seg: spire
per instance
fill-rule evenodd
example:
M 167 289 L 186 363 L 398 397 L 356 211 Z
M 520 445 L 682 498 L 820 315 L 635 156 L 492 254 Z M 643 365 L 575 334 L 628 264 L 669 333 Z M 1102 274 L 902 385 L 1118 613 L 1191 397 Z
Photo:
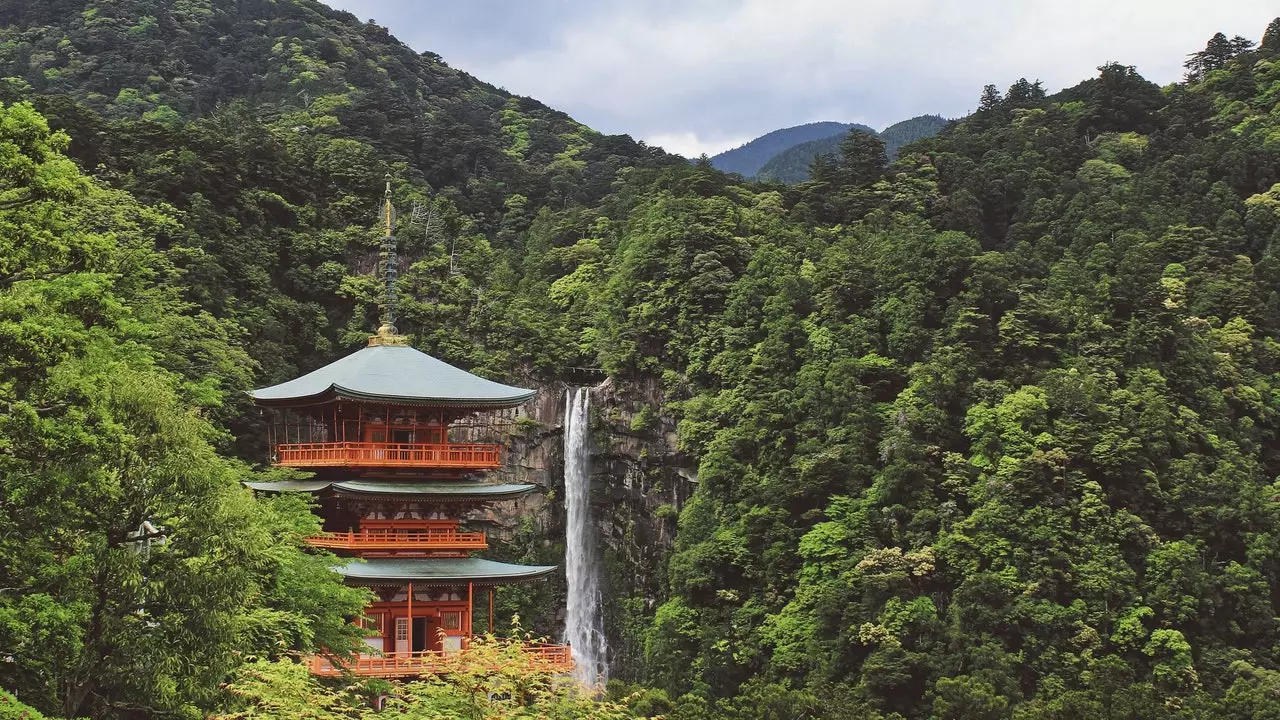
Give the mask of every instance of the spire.
M 369 337 L 369 345 L 407 345 L 407 340 L 398 334 L 395 324 L 395 315 L 397 267 L 397 243 L 393 234 L 395 213 L 391 196 L 391 176 L 388 172 L 385 177 L 386 182 L 384 196 L 384 203 L 382 216 L 384 235 L 381 248 L 382 258 L 381 262 L 384 282 L 380 303 L 381 313 L 381 323 L 376 335 Z

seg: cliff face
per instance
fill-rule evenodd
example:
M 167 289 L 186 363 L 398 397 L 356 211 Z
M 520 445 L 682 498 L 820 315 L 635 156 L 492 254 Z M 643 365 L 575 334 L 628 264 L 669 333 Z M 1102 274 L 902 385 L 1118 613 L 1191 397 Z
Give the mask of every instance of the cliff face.
M 608 380 L 592 387 L 590 410 L 591 424 L 592 511 L 601 551 L 606 633 L 609 637 L 610 659 L 614 677 L 631 678 L 638 671 L 645 627 L 663 593 L 666 558 L 674 540 L 678 513 L 696 484 L 696 461 L 677 450 L 675 423 L 663 410 L 663 396 L 656 383 L 621 387 Z M 564 446 L 565 386 L 543 387 L 511 433 L 507 466 L 493 476 L 495 480 L 536 484 L 541 489 L 519 502 L 495 509 L 489 518 L 497 544 L 534 542 L 545 562 L 563 563 L 564 528 Z M 561 574 L 551 585 L 555 617 L 538 612 L 538 624 L 561 627 L 565 587 Z

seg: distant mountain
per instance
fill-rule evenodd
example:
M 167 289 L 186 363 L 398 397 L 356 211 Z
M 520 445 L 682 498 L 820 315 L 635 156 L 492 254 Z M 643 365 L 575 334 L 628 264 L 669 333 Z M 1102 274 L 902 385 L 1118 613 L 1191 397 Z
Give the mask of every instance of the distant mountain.
M 779 153 L 802 143 L 825 138 L 841 137 L 854 127 L 870 132 L 875 131 L 863 125 L 834 122 L 816 122 L 772 131 L 741 146 L 718 154 L 710 158 L 712 165 L 721 171 L 741 174 L 745 177 L 751 177 L 757 174 L 768 161 Z
M 886 145 L 886 151 L 891 161 L 896 159 L 899 149 L 908 143 L 936 135 L 949 123 L 946 119 L 937 115 L 922 115 L 896 123 L 882 130 L 879 134 Z
M 842 133 L 835 136 L 814 140 L 796 145 L 779 153 L 769 160 L 756 174 L 756 179 L 762 181 L 774 181 L 786 184 L 794 184 L 808 180 L 809 168 L 814 159 L 820 155 L 839 155 L 839 145 L 848 133 Z
M 756 179 L 763 181 L 775 181 L 790 185 L 808 180 L 809 166 L 816 156 L 826 154 L 838 155 L 840 143 L 848 131 L 837 135 L 804 142 L 783 150 L 766 162 L 755 175 Z M 879 133 L 861 126 L 857 127 L 880 137 L 885 143 L 889 161 L 896 159 L 899 149 L 910 142 L 935 135 L 947 124 L 947 120 L 938 115 L 923 115 L 893 124 Z

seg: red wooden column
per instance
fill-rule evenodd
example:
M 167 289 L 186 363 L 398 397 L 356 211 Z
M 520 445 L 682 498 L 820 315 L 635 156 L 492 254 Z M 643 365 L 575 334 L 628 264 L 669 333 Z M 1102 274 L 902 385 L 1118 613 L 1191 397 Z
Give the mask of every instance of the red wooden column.
M 472 633 L 472 618 L 474 609 L 473 596 L 473 582 L 468 582 L 468 610 L 464 632 L 469 639 Z
M 412 656 L 413 634 L 413 616 L 412 612 L 413 602 L 413 586 L 411 582 L 408 585 L 407 610 L 408 617 L 407 622 L 408 625 L 407 630 L 407 646 L 409 655 Z
M 493 625 L 494 619 L 494 590 L 491 585 L 488 592 L 489 598 L 488 631 L 490 634 L 494 634 L 494 629 Z

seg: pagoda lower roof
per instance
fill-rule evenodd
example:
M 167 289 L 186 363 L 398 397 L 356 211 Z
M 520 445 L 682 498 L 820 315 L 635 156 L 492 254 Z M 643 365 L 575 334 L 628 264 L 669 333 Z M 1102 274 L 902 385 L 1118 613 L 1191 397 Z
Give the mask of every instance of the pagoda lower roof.
M 511 584 L 539 580 L 555 570 L 557 566 L 531 566 L 500 562 L 479 558 L 372 558 L 368 559 L 354 559 L 333 567 L 352 585 L 382 585 L 412 582 L 430 585 L 446 585 L 466 582 L 482 585 Z
M 254 490 L 265 492 L 319 492 L 328 490 L 341 495 L 430 497 L 437 500 L 461 502 L 479 500 L 498 500 L 516 497 L 534 490 L 536 486 L 529 484 L 500 484 L 465 482 L 443 482 L 423 483 L 388 481 L 350 480 L 346 481 L 302 480 L 301 481 L 247 482 L 246 486 Z

